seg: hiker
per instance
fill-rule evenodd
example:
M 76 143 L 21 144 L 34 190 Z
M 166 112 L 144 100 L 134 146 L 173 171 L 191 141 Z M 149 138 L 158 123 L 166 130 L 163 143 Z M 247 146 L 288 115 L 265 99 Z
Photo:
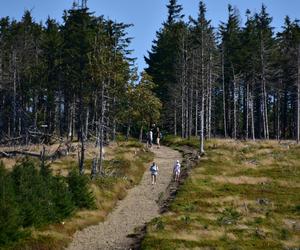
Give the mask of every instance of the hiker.
M 160 143 L 161 135 L 162 135 L 159 129 L 159 127 L 157 127 L 156 140 L 157 144 L 157 148 L 160 148 Z
M 159 171 L 158 167 L 154 161 L 150 167 L 151 177 L 151 179 L 152 185 L 156 184 L 157 177 L 158 173 L 158 169 Z
M 149 146 L 151 149 L 153 142 L 153 132 L 151 128 L 149 132 L 149 138 L 148 136 L 149 140 Z
M 174 179 L 177 183 L 179 180 L 180 174 L 180 170 L 181 166 L 179 160 L 177 160 L 173 168 Z
M 146 143 L 148 148 L 151 148 L 153 139 L 153 132 L 150 131 L 152 130 L 149 130 L 146 135 L 147 139 L 146 137 Z

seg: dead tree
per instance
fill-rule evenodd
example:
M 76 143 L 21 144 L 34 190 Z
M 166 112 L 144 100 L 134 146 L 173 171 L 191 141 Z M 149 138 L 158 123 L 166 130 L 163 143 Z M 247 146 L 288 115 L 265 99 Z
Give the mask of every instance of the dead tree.
M 298 48 L 297 69 L 297 142 L 299 145 L 300 139 L 300 44 L 299 43 Z

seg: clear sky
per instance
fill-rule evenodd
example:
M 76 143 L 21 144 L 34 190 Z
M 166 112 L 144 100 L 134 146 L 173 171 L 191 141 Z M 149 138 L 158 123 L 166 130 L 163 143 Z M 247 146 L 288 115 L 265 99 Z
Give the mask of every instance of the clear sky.
M 163 21 L 165 21 L 167 14 L 166 5 L 169 0 L 88 0 L 88 7 L 97 15 L 102 15 L 116 21 L 134 24 L 134 27 L 129 29 L 129 35 L 134 37 L 131 48 L 135 50 L 134 57 L 137 57 L 137 65 L 140 71 L 146 66 L 143 57 L 151 47 L 152 41 L 155 37 L 155 32 L 160 28 Z M 273 27 L 279 29 L 283 24 L 284 16 L 288 15 L 293 19 L 297 18 L 300 19 L 300 0 L 210 0 L 206 0 L 207 10 L 207 17 L 212 20 L 213 25 L 217 27 L 221 21 L 226 21 L 227 17 L 227 6 L 229 2 L 240 10 L 242 20 L 244 20 L 244 13 L 247 8 L 253 11 L 259 11 L 262 3 L 266 4 L 268 12 L 273 16 Z M 61 22 L 61 17 L 64 9 L 68 9 L 72 6 L 73 0 L 0 0 L 1 4 L 0 13 L 1 17 L 7 16 L 19 20 L 26 9 L 31 11 L 36 22 L 43 21 L 49 16 Z M 198 10 L 198 0 L 178 0 L 178 3 L 183 5 L 185 15 L 188 16 L 190 15 L 196 17 Z

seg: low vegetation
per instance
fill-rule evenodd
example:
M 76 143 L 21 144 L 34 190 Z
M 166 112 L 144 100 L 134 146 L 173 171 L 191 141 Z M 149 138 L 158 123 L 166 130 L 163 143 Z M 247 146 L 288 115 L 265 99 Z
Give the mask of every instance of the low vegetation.
M 142 249 L 273 249 L 299 249 L 300 242 L 300 147 L 289 142 L 279 143 L 275 141 L 243 142 L 228 140 L 212 140 L 207 143 L 206 154 L 192 171 L 184 184 L 180 186 L 177 196 L 171 204 L 168 212 L 150 222 L 147 228 L 146 236 L 142 243 Z M 185 141 L 177 138 L 167 138 L 167 142 L 174 147 L 180 147 L 186 145 L 198 147 L 198 140 Z
M 62 166 L 68 174 L 59 175 L 58 164 L 54 162 L 53 166 L 40 166 L 36 161 L 25 159 L 7 170 L 2 162 L 0 168 L 0 249 L 63 249 L 70 241 L 76 231 L 97 223 L 103 220 L 119 199 L 123 199 L 126 195 L 126 190 L 139 183 L 145 169 L 144 163 L 152 160 L 153 156 L 149 151 L 145 150 L 141 144 L 134 141 L 120 142 L 118 146 L 111 149 L 104 163 L 105 176 L 91 180 L 87 174 L 81 176 L 75 168 L 77 162 L 72 160 Z M 91 161 L 87 159 L 86 168 L 90 167 Z

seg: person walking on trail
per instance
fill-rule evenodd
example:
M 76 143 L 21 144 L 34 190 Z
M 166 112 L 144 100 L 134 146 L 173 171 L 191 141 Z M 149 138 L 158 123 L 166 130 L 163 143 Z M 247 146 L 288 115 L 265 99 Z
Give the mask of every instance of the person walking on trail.
M 151 149 L 153 142 L 153 133 L 152 128 L 149 132 L 149 146 Z
M 150 167 L 151 179 L 152 185 L 156 184 L 158 172 L 159 171 L 158 167 L 154 161 Z
M 179 180 L 180 174 L 180 170 L 181 166 L 179 160 L 177 160 L 173 168 L 174 179 L 177 183 Z
M 157 127 L 157 131 L 155 132 L 157 132 L 156 137 L 157 148 L 160 148 L 160 144 L 161 134 L 159 127 Z

